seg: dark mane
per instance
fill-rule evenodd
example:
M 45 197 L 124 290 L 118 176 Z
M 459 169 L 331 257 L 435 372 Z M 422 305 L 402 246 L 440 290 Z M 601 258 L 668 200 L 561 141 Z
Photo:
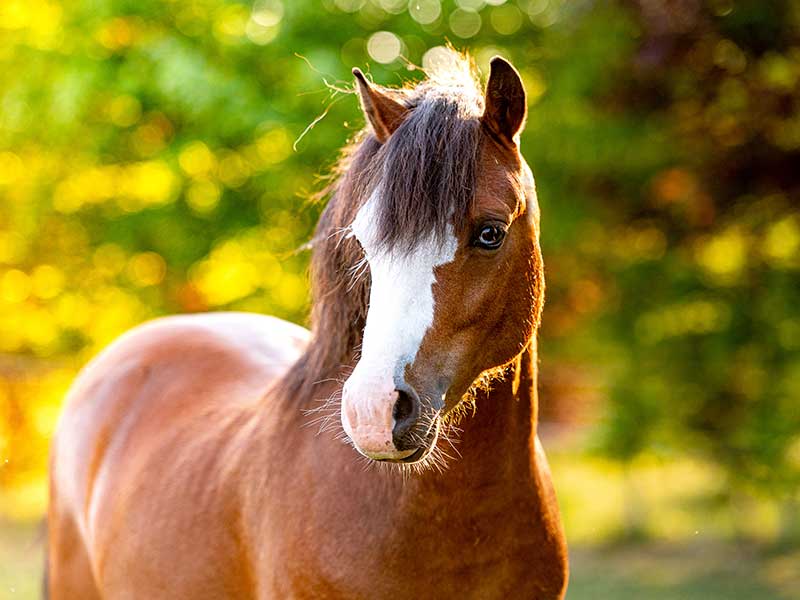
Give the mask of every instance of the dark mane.
M 404 251 L 411 249 L 415 242 L 432 236 L 441 239 L 452 225 L 455 235 L 461 234 L 466 226 L 473 200 L 482 140 L 480 117 L 483 111 L 483 97 L 473 64 L 468 58 L 454 53 L 446 71 L 431 73 L 416 86 L 386 91 L 410 109 L 410 114 L 385 144 L 381 144 L 366 126 L 344 150 L 333 172 L 331 185 L 320 195 L 329 200 L 317 226 L 312 246 L 311 281 L 313 304 L 311 323 L 313 338 L 308 351 L 284 380 L 291 391 L 336 375 L 340 368 L 351 364 L 364 327 L 369 294 L 369 279 L 361 268 L 363 253 L 357 241 L 346 234 L 360 206 L 379 185 L 378 231 L 381 245 Z

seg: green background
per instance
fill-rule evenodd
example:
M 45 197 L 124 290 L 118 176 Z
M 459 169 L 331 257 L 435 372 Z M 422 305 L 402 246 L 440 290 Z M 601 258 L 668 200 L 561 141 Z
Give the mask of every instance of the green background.
M 541 340 L 542 437 L 550 455 L 574 556 L 572 598 L 795 598 L 800 587 L 800 276 L 800 3 L 796 1 L 606 2 L 547 0 L 259 0 L 254 3 L 217 0 L 4 0 L 0 5 L 0 555 L 0 594 L 32 595 L 40 554 L 32 527 L 44 511 L 47 446 L 65 390 L 77 369 L 118 334 L 149 318 L 176 312 L 231 309 L 264 312 L 303 323 L 308 311 L 305 243 L 321 208 L 310 201 L 343 144 L 364 124 L 352 92 L 351 67 L 361 66 L 377 84 L 396 85 L 422 77 L 422 68 L 442 59 L 445 44 L 470 52 L 483 72 L 494 53 L 509 58 L 521 72 L 529 94 L 529 119 L 521 144 L 538 182 L 548 290 Z

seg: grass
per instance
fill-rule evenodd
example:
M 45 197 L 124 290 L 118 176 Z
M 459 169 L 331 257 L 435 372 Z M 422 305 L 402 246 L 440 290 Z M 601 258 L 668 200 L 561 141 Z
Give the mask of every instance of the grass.
M 800 549 L 771 550 L 762 546 L 702 541 L 687 543 L 638 542 L 634 544 L 574 547 L 571 551 L 572 573 L 567 599 L 572 600 L 789 600 L 800 599 Z M 39 528 L 35 526 L 6 523 L 0 524 L 0 598 L 31 600 L 39 598 L 43 548 Z
M 800 598 L 800 552 L 796 549 L 779 551 L 741 544 L 726 544 L 715 542 L 700 542 L 688 544 L 667 544 L 650 542 L 613 547 L 594 547 L 576 548 L 571 551 L 572 575 L 567 598 L 573 600 L 724 600 L 792 600 Z
M 40 599 L 41 581 L 41 573 L 43 557 L 43 540 L 41 528 L 37 525 L 12 523 L 5 521 L 0 521 L 0 599 Z

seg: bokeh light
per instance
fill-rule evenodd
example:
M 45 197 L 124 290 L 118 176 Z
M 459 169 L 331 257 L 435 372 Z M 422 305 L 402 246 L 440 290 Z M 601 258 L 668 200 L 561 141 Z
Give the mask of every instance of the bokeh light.
M 436 21 L 442 15 L 442 9 L 440 0 L 410 0 L 408 9 L 411 16 L 414 20 L 423 25 L 427 25 Z
M 372 58 L 380 63 L 387 64 L 396 60 L 400 57 L 402 50 L 402 42 L 395 34 L 385 31 L 380 31 L 373 34 L 369 39 L 367 43 L 367 49 L 369 54 Z
M 251 16 L 252 21 L 262 27 L 266 28 L 273 27 L 279 24 L 284 14 L 284 7 L 281 0 L 256 0 L 253 5 Z
M 451 13 L 449 19 L 449 26 L 453 33 L 459 37 L 464 38 L 469 38 L 474 36 L 480 31 L 482 22 L 481 16 L 477 11 L 469 9 L 463 9 L 459 8 Z
M 453 64 L 453 56 L 449 49 L 445 46 L 435 46 L 426 51 L 422 58 L 422 66 L 426 71 L 435 72 L 448 70 Z
M 514 35 L 522 26 L 523 15 L 519 8 L 515 5 L 511 4 L 506 4 L 493 9 L 490 14 L 490 21 L 494 29 L 499 33 L 503 35 Z

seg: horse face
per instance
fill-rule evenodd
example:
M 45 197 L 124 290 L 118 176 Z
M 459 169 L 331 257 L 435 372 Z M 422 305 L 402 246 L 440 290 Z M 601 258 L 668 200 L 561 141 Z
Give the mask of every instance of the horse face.
M 379 192 L 375 192 L 359 211 L 351 227 L 364 251 L 371 277 L 369 305 L 359 361 L 344 386 L 342 400 L 342 419 L 344 430 L 362 453 L 374 459 L 416 461 L 431 447 L 436 437 L 438 425 L 433 411 L 442 407 L 429 401 L 423 402 L 418 390 L 407 381 L 407 371 L 414 365 L 416 356 L 435 318 L 435 301 L 433 293 L 437 268 L 453 261 L 458 250 L 458 241 L 452 234 L 445 240 L 430 240 L 416 245 L 409 251 L 397 252 L 379 246 L 374 225 Z
M 379 182 L 358 211 L 349 229 L 364 251 L 371 278 L 369 303 L 359 362 L 344 385 L 342 396 L 342 425 L 360 453 L 377 460 L 415 462 L 424 458 L 436 444 L 441 418 L 458 405 L 475 380 L 486 371 L 508 363 L 522 352 L 535 330 L 542 301 L 542 266 L 538 243 L 538 209 L 531 173 L 518 151 L 518 135 L 525 117 L 524 91 L 516 70 L 500 58 L 493 60 L 479 135 L 483 137 L 472 206 L 465 225 L 457 234 L 454 222 L 443 233 L 415 240 L 411 248 L 396 249 L 380 243 L 378 225 L 383 189 Z M 402 122 L 406 110 L 370 87 L 358 72 L 362 104 L 377 138 L 384 143 Z
M 494 370 L 496 374 L 524 351 L 538 327 L 544 292 L 544 276 L 538 236 L 539 226 L 539 210 L 531 171 L 516 150 L 486 143 L 476 198 L 468 229 L 460 238 L 453 260 L 436 268 L 433 292 L 435 307 L 433 323 L 426 333 L 413 364 L 406 370 L 406 381 L 427 396 L 442 394 L 443 414 L 447 414 L 463 400 L 472 386 Z M 431 388 L 430 381 L 436 381 L 436 388 Z

